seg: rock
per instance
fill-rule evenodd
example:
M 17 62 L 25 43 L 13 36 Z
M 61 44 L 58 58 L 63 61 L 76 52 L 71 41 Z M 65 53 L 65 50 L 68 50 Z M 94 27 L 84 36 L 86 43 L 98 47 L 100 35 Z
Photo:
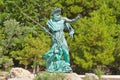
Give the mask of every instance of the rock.
M 34 79 L 26 78 L 11 78 L 9 79 L 7 80 L 32 80 Z
M 9 73 L 7 72 L 1 72 L 0 75 L 0 80 L 7 80 L 8 76 Z
M 85 79 L 94 80 L 99 80 L 98 76 L 92 73 L 86 73 L 85 75 Z
M 65 74 L 67 78 L 67 80 L 82 80 L 82 79 L 78 74 L 74 73 L 65 73 Z
M 10 71 L 10 78 L 24 78 L 28 78 L 32 80 L 34 77 L 34 75 L 27 70 L 26 70 L 22 68 L 12 68 Z M 16 80 L 18 79 L 14 79 Z M 21 79 L 23 80 L 25 79 Z
M 2 76 L 2 78 L 0 75 L 0 80 L 7 80 L 7 78 Z

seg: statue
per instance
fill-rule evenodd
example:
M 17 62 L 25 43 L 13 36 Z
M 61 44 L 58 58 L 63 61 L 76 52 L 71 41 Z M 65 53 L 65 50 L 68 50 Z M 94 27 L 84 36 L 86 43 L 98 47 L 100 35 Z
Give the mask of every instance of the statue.
M 44 57 L 42 58 L 46 60 L 46 65 L 47 71 L 52 72 L 71 72 L 72 70 L 70 66 L 69 51 L 68 46 L 66 40 L 64 36 L 64 29 L 67 29 L 71 38 L 72 36 L 73 38 L 74 30 L 69 23 L 77 21 L 80 17 L 80 15 L 79 15 L 74 19 L 69 19 L 65 17 L 61 17 L 61 10 L 60 8 L 56 8 L 52 10 L 52 14 L 53 16 L 49 21 L 48 19 L 47 25 L 51 34 L 53 35 L 52 40 L 51 38 L 52 44 L 51 49 L 41 57 Z

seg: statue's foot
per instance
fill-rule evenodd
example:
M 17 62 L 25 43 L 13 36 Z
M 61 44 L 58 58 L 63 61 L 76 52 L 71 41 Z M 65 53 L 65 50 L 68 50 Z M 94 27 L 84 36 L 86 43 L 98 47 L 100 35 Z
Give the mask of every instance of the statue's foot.
M 73 71 L 71 70 L 68 71 L 64 73 L 73 73 Z

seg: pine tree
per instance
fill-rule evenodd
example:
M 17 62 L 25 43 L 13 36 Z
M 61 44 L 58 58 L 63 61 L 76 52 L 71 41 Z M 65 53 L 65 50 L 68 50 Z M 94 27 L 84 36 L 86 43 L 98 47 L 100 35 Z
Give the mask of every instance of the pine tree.
M 80 21 L 79 22 L 75 28 L 76 29 L 76 33 L 74 41 L 75 43 L 69 45 L 72 46 L 72 51 L 71 49 L 72 53 L 73 51 L 72 56 L 74 60 L 74 63 L 78 65 L 84 69 L 87 70 L 91 70 L 97 66 L 100 65 L 107 65 L 114 61 L 113 50 L 114 52 L 115 45 L 114 38 L 111 36 L 114 34 L 116 25 L 115 18 L 116 17 L 112 16 L 111 17 L 112 9 L 109 9 L 105 3 L 100 9 L 95 11 L 90 14 L 92 16 L 89 18 L 84 18 Z

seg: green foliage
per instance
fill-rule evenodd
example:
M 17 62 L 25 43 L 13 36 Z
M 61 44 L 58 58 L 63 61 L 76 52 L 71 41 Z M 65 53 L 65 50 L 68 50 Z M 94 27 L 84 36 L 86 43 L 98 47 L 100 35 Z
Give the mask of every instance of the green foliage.
M 13 48 L 11 49 L 16 48 L 16 46 L 21 46 L 19 44 L 24 41 L 25 36 L 28 34 L 35 33 L 34 29 L 35 31 L 34 27 L 32 28 L 26 26 L 22 26 L 22 24 L 20 24 L 15 20 L 10 19 L 10 20 L 5 21 L 4 24 L 5 28 L 4 26 L 4 33 L 5 37 L 3 38 L 2 39 L 2 43 L 3 49 L 2 50 L 2 54 L 6 54 L 8 49 L 9 49 Z
M 66 78 L 64 74 L 62 73 L 51 73 L 45 72 L 43 73 L 38 73 L 35 78 L 34 80 L 66 80 Z
M 29 64 L 32 64 L 30 63 L 35 62 L 37 66 L 38 65 L 43 65 L 43 61 L 41 61 L 41 55 L 44 53 L 45 53 L 46 49 L 47 49 L 48 45 L 46 44 L 49 39 L 45 41 L 44 34 L 41 34 L 41 36 L 39 36 L 44 38 L 41 38 L 41 41 L 40 38 L 34 38 L 33 39 L 32 34 L 35 34 L 36 32 L 34 27 L 32 28 L 25 26 L 24 26 L 21 24 L 20 24 L 14 20 L 8 20 L 4 22 L 5 30 L 4 28 L 4 33 L 6 37 L 3 40 L 4 44 L 3 42 L 4 47 L 3 45 L 4 54 L 8 52 L 4 52 L 7 50 L 8 50 L 11 52 L 9 52 L 11 57 L 17 59 L 15 60 L 19 60 L 20 62 L 20 64 L 22 64 L 26 66 Z M 41 52 L 42 54 L 40 54 Z M 10 50 L 9 49 L 10 47 Z M 20 48 L 22 49 L 19 49 Z
M 75 39 L 73 40 L 75 40 L 73 44 L 71 42 L 72 50 L 73 54 L 72 55 L 73 58 L 75 63 L 79 65 L 81 67 L 87 70 L 93 70 L 91 69 L 97 65 L 107 65 L 114 61 L 113 50 L 114 52 L 115 45 L 114 38 L 110 35 L 114 35 L 114 31 L 116 26 L 115 18 L 116 17 L 112 16 L 111 15 L 112 10 L 110 9 L 104 4 L 100 9 L 95 11 L 91 13 L 91 17 L 90 18 L 86 18 L 80 19 L 82 20 L 77 23 L 80 23 L 75 25 L 82 27 L 81 28 L 75 27 L 76 31 Z
M 99 66 L 95 69 L 95 73 L 99 78 L 100 79 L 102 78 L 100 77 L 104 74 L 103 73 L 101 66 Z
M 85 78 L 82 80 L 92 80 L 89 78 Z
M 74 13 L 75 14 L 79 13 L 79 12 L 83 11 L 82 8 L 82 7 L 77 6 L 76 4 L 75 6 L 71 6 L 69 7 L 70 11 Z
M 9 56 L 5 56 L 1 58 L 0 59 L 0 67 L 3 67 L 4 69 L 5 70 L 9 70 L 14 64 L 12 58 L 7 57 Z
M 115 1 L 110 0 L 109 2 L 108 0 L 108 6 L 113 9 L 114 12 L 113 12 L 116 17 L 117 20 L 117 24 L 120 24 L 120 6 L 119 8 L 120 1 L 119 0 L 115 0 Z
M 113 67 L 113 68 L 115 72 L 112 73 L 116 74 L 120 74 L 120 30 L 118 28 L 119 32 L 118 31 L 119 34 L 115 41 L 116 41 L 116 45 L 115 48 L 114 53 L 115 61 L 109 66 Z M 117 66 L 117 70 L 116 68 Z M 119 25 L 119 27 L 120 27 L 120 26 Z
M 45 33 L 44 35 L 44 33 L 40 27 L 34 23 L 21 13 L 22 12 L 26 13 L 28 15 L 32 18 L 39 22 L 41 24 L 45 26 L 47 21 L 51 16 L 51 9 L 55 7 L 58 7 L 62 8 L 62 13 L 63 15 L 69 17 L 67 18 L 72 18 L 76 17 L 76 15 L 81 13 L 84 17 L 75 24 L 72 24 L 75 31 L 74 39 L 67 38 L 70 50 L 71 56 L 71 63 L 77 65 L 77 70 L 82 67 L 82 70 L 88 71 L 94 69 L 99 65 L 103 66 L 109 66 L 115 69 L 119 72 L 116 74 L 119 74 L 120 70 L 120 54 L 120 9 L 119 4 L 120 6 L 120 0 L 50 0 L 0 0 L 0 56 L 1 58 L 5 56 L 7 56 L 9 59 L 14 58 L 15 60 L 19 60 L 20 64 L 26 65 L 26 66 L 31 63 L 33 68 L 37 65 L 44 65 L 44 61 L 41 60 L 41 55 L 42 55 L 49 49 L 50 41 L 50 37 Z
M 13 58 L 15 58 L 20 61 L 20 64 L 22 64 L 26 66 L 29 64 L 31 64 L 33 61 L 33 67 L 36 67 L 36 65 L 44 65 L 44 62 L 41 57 L 42 57 L 43 54 L 48 50 L 49 46 L 49 44 L 48 46 L 46 41 L 48 40 L 45 41 L 45 38 L 44 37 L 40 39 L 41 38 L 34 38 L 31 36 L 26 39 L 26 42 L 23 46 L 25 47 L 21 50 L 12 51 L 10 54 L 11 54 Z M 44 36 L 46 35 L 41 35 L 41 37 Z

